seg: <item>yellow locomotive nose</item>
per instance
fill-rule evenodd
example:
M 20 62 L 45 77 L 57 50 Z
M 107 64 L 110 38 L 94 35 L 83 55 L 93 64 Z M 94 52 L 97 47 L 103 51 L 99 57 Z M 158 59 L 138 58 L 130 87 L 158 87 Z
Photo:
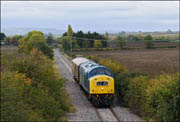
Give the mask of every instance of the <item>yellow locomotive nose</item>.
M 106 75 L 99 75 L 95 76 L 91 78 L 90 78 L 89 82 L 90 80 L 90 93 L 93 94 L 114 94 L 114 78 L 111 77 Z

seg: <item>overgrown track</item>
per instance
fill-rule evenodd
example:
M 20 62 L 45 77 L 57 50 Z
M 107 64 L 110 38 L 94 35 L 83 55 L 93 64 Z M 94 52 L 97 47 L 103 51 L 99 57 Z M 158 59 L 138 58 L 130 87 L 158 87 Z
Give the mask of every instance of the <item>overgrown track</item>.
M 96 108 L 94 107 L 95 110 L 98 117 L 100 121 L 120 121 L 120 120 L 113 109 L 114 108 Z M 72 76 L 72 72 L 71 68 L 72 66 L 71 62 L 63 55 L 57 50 L 59 49 L 56 49 L 54 50 L 55 54 L 55 55 L 57 59 L 55 60 L 61 60 L 61 61 L 65 67 L 68 73 L 70 73 L 71 77 Z M 72 81 L 75 82 L 73 79 L 72 77 Z

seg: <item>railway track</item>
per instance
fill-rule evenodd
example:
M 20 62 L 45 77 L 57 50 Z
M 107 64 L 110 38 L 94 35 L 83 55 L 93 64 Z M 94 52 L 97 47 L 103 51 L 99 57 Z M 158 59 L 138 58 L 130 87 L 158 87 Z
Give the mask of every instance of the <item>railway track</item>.
M 116 114 L 116 112 L 112 109 L 114 108 L 96 108 L 94 107 L 96 113 L 100 121 L 120 121 L 120 120 Z M 72 64 L 68 61 L 70 60 L 67 60 L 65 56 L 60 53 L 56 48 L 54 51 L 55 53 L 55 57 L 56 55 L 57 60 L 61 61 L 61 64 L 62 62 L 69 74 L 70 73 L 72 77 L 72 69 L 71 71 Z M 74 79 L 73 82 L 75 82 Z

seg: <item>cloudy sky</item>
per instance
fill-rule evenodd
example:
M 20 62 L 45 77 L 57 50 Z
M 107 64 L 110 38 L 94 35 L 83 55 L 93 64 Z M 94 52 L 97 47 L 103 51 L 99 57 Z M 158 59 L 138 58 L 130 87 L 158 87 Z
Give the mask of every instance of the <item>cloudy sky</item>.
M 168 1 L 161 1 L 157 2 L 147 1 L 133 1 L 135 2 L 129 1 L 118 1 L 114 2 L 108 1 L 104 1 L 100 2 L 96 1 L 86 1 L 88 2 L 74 1 L 75 2 L 70 1 L 64 2 L 66 1 L 40 1 L 36 2 L 30 1 L 2 1 L 1 4 L 1 28 L 15 27 L 32 28 L 30 27 L 47 28 L 66 29 L 69 23 L 76 32 L 78 30 L 89 31 L 87 30 L 103 32 L 108 31 L 118 32 L 123 30 L 126 31 L 165 31 L 168 29 L 179 31 L 179 2 L 177 1 L 172 2 Z

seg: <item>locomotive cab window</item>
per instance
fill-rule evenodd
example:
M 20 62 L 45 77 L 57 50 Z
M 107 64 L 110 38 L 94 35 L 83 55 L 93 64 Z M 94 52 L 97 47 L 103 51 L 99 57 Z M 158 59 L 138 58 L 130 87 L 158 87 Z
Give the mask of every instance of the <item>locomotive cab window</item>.
M 98 87 L 99 86 L 108 86 L 108 82 L 102 81 L 103 82 L 98 82 L 96 83 Z
M 102 67 L 98 68 L 96 68 L 91 71 L 88 76 L 91 77 L 97 75 L 107 75 L 113 77 L 113 75 L 111 71 L 106 68 Z

